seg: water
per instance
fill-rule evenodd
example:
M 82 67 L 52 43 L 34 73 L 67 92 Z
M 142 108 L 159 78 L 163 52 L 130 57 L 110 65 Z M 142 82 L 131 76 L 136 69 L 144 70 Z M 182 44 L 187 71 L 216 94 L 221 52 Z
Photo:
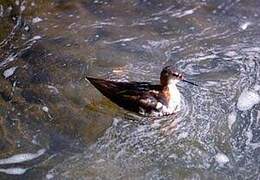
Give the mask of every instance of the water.
M 260 140 L 259 129 L 260 63 L 259 4 L 258 0 L 248 1 L 184 1 L 163 1 L 145 0 L 111 1 L 106 0 L 84 1 L 41 1 L 18 0 L 14 1 L 0 1 L 0 129 L 0 163 L 0 179 L 16 178 L 31 179 L 259 179 Z M 179 85 L 183 98 L 182 111 L 175 116 L 160 118 L 139 118 L 119 108 L 102 96 L 96 89 L 83 79 L 86 75 L 124 81 L 150 81 L 158 84 L 160 70 L 167 65 L 173 65 L 188 78 L 198 83 L 201 87 L 194 87 L 183 83 Z

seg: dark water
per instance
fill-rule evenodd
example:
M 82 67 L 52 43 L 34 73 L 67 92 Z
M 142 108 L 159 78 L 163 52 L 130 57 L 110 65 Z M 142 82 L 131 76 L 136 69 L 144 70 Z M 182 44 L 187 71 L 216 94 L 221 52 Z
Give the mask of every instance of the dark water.
M 0 0 L 0 179 L 259 179 L 260 161 L 260 61 L 260 2 L 256 0 L 247 1 L 239 0 L 213 1 L 127 0 L 118 1 L 106 0 L 88 0 L 22 1 Z M 183 96 L 182 111 L 175 117 L 157 119 L 133 117 L 107 100 L 83 78 L 88 75 L 110 79 L 129 81 L 149 81 L 158 83 L 160 70 L 167 65 L 173 65 L 190 79 L 200 84 L 201 88 L 180 84 L 180 89 Z

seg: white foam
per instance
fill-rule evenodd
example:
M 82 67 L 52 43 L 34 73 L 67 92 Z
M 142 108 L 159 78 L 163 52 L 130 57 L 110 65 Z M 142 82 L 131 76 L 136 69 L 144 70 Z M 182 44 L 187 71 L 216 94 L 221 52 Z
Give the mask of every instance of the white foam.
M 231 57 L 239 55 L 236 53 L 238 52 L 233 51 L 229 51 L 225 53 L 225 55 Z
M 183 132 L 179 134 L 178 139 L 178 140 L 182 139 L 187 138 L 189 134 L 187 133 L 189 132 Z
M 205 60 L 209 59 L 218 58 L 218 56 L 214 54 L 210 54 L 212 55 L 209 55 L 193 58 L 199 61 Z
M 45 153 L 46 150 L 45 149 L 41 149 L 39 150 L 35 153 L 31 153 L 17 154 L 10 157 L 4 159 L 0 159 L 0 165 L 8 164 L 21 163 L 26 161 L 30 161 L 30 160 L 38 158 L 40 156 Z
M 229 114 L 228 119 L 228 126 L 231 131 L 232 126 L 236 120 L 237 115 L 235 111 L 233 111 L 233 112 Z
M 27 31 L 31 30 L 30 29 L 29 26 L 25 26 L 24 30 Z
M 26 6 L 25 5 L 21 5 L 20 9 L 22 13 L 26 8 Z
M 48 112 L 49 110 L 50 109 L 46 106 L 43 106 L 42 109 L 44 112 Z
M 260 97 L 256 92 L 247 90 L 244 90 L 241 94 L 239 98 L 238 99 L 237 106 L 239 110 L 244 111 L 251 109 L 253 106 L 259 103 L 260 103 Z
M 24 174 L 27 170 L 26 168 L 10 168 L 6 169 L 0 169 L 0 172 L 12 175 L 20 175 Z
M 255 91 L 260 91 L 260 85 L 256 85 L 253 87 Z
M 249 128 L 245 133 L 245 134 L 247 138 L 246 144 L 249 146 L 250 146 L 254 149 L 259 148 L 260 147 L 260 143 L 258 142 L 255 143 L 251 142 L 253 138 L 253 133 L 251 128 Z
M 188 10 L 187 10 L 183 12 L 183 13 L 178 16 L 179 18 L 182 17 L 193 14 L 194 12 L 197 8 L 192 9 Z
M 47 174 L 46 177 L 46 179 L 53 179 L 54 178 L 53 174 Z
M 35 23 L 33 24 L 38 23 L 42 21 L 43 21 L 40 17 L 36 17 L 32 19 L 32 23 Z
M 31 39 L 34 40 L 38 40 L 42 38 L 42 37 L 38 35 L 36 36 L 35 36 Z
M 121 120 L 117 118 L 113 118 L 113 125 L 116 126 L 117 126 L 120 121 Z
M 150 40 L 147 41 L 149 45 L 150 46 L 144 46 L 146 45 L 142 46 L 146 48 L 151 48 L 151 47 L 155 49 L 162 48 L 162 49 L 165 48 L 169 47 L 171 45 L 171 41 L 165 39 L 165 40 L 156 41 Z
M 217 163 L 221 166 L 222 166 L 229 162 L 229 158 L 224 154 L 222 153 L 218 153 L 215 155 L 215 159 Z
M 50 89 L 50 92 L 57 94 L 59 94 L 59 90 L 54 86 L 50 85 L 46 86 Z
M 106 162 L 107 161 L 103 159 L 99 159 L 94 162 L 97 163 L 97 164 Z
M 0 63 L 0 67 L 5 65 L 10 62 L 14 61 L 17 55 L 18 54 L 10 54 L 5 60 Z
M 13 75 L 17 67 L 12 67 L 8 69 L 6 69 L 3 73 L 4 77 L 7 78 Z
M 247 29 L 250 24 L 251 26 L 251 22 L 246 22 L 242 24 L 241 23 L 240 27 L 242 30 L 246 30 Z
M 3 17 L 4 12 L 3 5 L 0 4 L 0 17 Z
M 32 43 L 31 44 L 31 45 L 37 41 L 38 40 L 42 38 L 41 36 L 37 35 L 27 41 L 26 44 Z
M 18 7 L 20 3 L 19 0 L 16 0 L 15 3 Z
M 259 52 L 260 51 L 260 47 L 249 47 L 251 48 L 246 48 L 241 51 L 245 52 Z
M 132 37 L 128 38 L 123 38 L 118 40 L 112 41 L 104 41 L 105 44 L 112 44 L 122 42 L 127 42 L 135 40 L 139 38 L 140 37 Z
M 173 153 L 174 154 L 172 154 L 168 157 L 171 158 L 177 159 L 179 157 L 177 155 Z

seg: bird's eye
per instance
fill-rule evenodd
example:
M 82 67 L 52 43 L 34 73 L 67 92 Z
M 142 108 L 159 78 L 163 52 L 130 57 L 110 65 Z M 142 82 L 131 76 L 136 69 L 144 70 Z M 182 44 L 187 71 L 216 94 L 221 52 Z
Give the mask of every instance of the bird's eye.
M 175 72 L 177 73 L 173 73 L 173 77 L 174 76 L 181 79 L 183 77 L 182 74 Z

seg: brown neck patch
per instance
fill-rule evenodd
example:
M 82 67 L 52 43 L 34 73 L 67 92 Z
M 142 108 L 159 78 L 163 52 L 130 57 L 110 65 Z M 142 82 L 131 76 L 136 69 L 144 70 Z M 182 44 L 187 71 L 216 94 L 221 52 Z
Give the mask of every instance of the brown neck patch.
M 163 88 L 162 93 L 163 96 L 167 102 L 167 104 L 170 100 L 170 95 L 169 88 L 167 86 Z

